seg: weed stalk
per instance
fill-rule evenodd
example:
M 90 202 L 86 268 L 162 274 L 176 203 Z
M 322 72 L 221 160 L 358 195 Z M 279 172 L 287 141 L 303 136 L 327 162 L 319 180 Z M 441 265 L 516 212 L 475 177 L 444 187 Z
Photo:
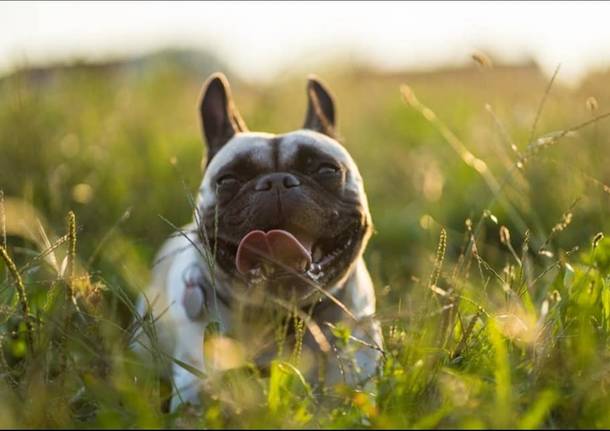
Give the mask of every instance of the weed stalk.
M 30 309 L 25 286 L 21 277 L 13 260 L 12 260 L 4 246 L 0 246 L 0 256 L 4 260 L 9 272 L 14 279 L 16 284 L 24 322 L 26 326 L 26 341 L 29 353 L 32 353 L 34 345 L 33 328 L 30 318 Z

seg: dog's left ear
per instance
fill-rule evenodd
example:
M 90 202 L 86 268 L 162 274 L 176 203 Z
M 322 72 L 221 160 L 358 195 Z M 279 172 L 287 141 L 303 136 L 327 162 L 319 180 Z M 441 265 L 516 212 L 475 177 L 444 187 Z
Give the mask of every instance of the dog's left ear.
M 207 164 L 212 158 L 236 133 L 247 131 L 247 127 L 233 103 L 229 85 L 225 76 L 221 73 L 215 73 L 206 82 L 200 104 L 200 114 L 205 138 L 207 145 Z
M 335 132 L 336 123 L 334 101 L 330 92 L 318 78 L 312 75 L 308 78 L 307 88 L 308 106 L 305 120 L 303 128 L 313 130 L 327 135 L 336 139 L 336 130 Z

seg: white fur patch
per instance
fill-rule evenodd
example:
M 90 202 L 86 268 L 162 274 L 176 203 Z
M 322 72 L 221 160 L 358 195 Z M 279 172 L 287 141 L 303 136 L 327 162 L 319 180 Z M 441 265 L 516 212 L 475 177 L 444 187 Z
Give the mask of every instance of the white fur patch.
M 346 190 L 357 195 L 361 203 L 368 213 L 367 197 L 366 197 L 360 173 L 357 166 L 348 152 L 342 145 L 335 140 L 327 136 L 311 130 L 301 129 L 281 136 L 280 164 L 289 165 L 296 156 L 300 145 L 310 143 L 316 146 L 319 150 L 328 154 L 343 165 L 347 171 L 345 188 Z
M 355 165 L 349 154 L 345 148 L 335 140 L 327 136 L 317 132 L 305 129 L 301 129 L 281 136 L 280 164 L 289 164 L 296 157 L 299 144 L 311 144 L 316 146 L 319 150 L 328 154 L 332 157 L 345 164 L 351 170 Z
M 206 169 L 200 189 L 199 198 L 199 203 L 208 206 L 214 205 L 216 201 L 215 190 L 215 184 L 212 183 L 212 179 L 216 176 L 218 172 L 239 154 L 247 153 L 251 155 L 252 161 L 263 166 L 267 164 L 271 167 L 273 158 L 272 153 L 272 149 L 268 142 L 276 136 L 268 133 L 248 132 L 235 135 L 228 143 L 224 145 L 212 159 Z

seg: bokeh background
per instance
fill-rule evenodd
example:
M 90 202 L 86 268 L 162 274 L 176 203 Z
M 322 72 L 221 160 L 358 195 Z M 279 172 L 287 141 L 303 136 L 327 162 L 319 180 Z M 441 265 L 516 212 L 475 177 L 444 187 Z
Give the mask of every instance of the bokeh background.
M 250 129 L 280 133 L 301 127 L 305 112 L 305 84 L 308 73 L 315 73 L 335 92 L 340 135 L 362 171 L 376 229 L 365 256 L 378 290 L 380 314 L 391 311 L 433 269 L 441 226 L 448 232 L 446 262 L 458 262 L 469 223 L 479 226 L 477 250 L 492 265 L 504 265 L 510 258 L 498 234 L 501 225 L 507 226 L 518 254 L 526 236 L 536 255 L 529 271 L 542 270 L 557 256 L 577 246 L 587 250 L 595 233 L 608 231 L 610 220 L 610 119 L 588 122 L 610 111 L 610 28 L 606 24 L 610 5 L 597 3 L 344 3 L 86 3 L 0 3 L 0 189 L 3 193 L 7 239 L 15 261 L 25 264 L 45 243 L 43 230 L 51 243 L 65 233 L 68 210 L 77 215 L 79 259 L 91 274 L 108 285 L 122 286 L 132 297 L 146 285 L 155 251 L 173 230 L 165 219 L 182 226 L 192 218 L 188 195 L 196 191 L 202 175 L 201 165 L 205 152 L 196 109 L 202 83 L 211 72 L 222 71 L 229 77 L 236 103 Z M 41 269 L 26 274 L 33 283 L 50 277 Z M 118 315 L 126 326 L 131 316 L 126 310 Z M 7 283 L 0 293 L 8 297 Z
M 315 72 L 336 94 L 341 135 L 362 170 L 376 228 L 367 256 L 382 284 L 402 289 L 407 279 L 429 262 L 441 224 L 449 230 L 450 244 L 460 245 L 465 220 L 488 210 L 520 237 L 528 228 L 539 245 L 575 199 L 577 222 L 560 240 L 565 248 L 607 227 L 608 195 L 598 183 L 610 183 L 606 142 L 610 125 L 602 121 L 570 135 L 519 170 L 514 167 L 533 139 L 582 123 L 610 109 L 607 82 L 604 29 L 600 22 L 607 5 L 533 4 L 370 4 L 230 4 L 152 3 L 143 8 L 134 4 L 2 4 L 0 107 L 0 183 L 6 197 L 20 199 L 33 207 L 52 231 L 61 231 L 69 208 L 78 214 L 83 254 L 95 253 L 100 270 L 137 288 L 145 284 L 154 251 L 172 230 L 160 215 L 180 226 L 191 218 L 188 196 L 199 185 L 204 150 L 196 108 L 202 83 L 211 72 L 222 71 L 230 77 L 236 102 L 250 129 L 281 133 L 299 127 L 304 119 L 306 74 Z M 497 200 L 481 172 L 468 164 L 424 115 L 406 104 L 399 89 L 404 83 L 456 134 L 466 149 L 488 166 L 491 175 L 503 185 L 507 201 Z M 556 80 L 547 93 L 548 82 L 559 65 Z M 496 247 L 497 234 L 487 238 Z M 552 10 L 553 19 L 541 19 Z M 20 223 L 8 216 L 10 226 Z

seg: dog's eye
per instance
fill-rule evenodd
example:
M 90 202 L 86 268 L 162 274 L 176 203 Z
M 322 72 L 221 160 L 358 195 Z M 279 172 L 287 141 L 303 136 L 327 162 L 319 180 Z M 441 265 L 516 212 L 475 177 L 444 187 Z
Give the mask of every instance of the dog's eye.
M 227 186 L 234 185 L 238 183 L 238 179 L 233 175 L 227 174 L 218 178 L 216 182 L 218 186 Z
M 316 172 L 319 175 L 324 176 L 328 176 L 335 175 L 338 171 L 339 173 L 339 169 L 337 166 L 327 163 L 322 163 L 318 168 Z

